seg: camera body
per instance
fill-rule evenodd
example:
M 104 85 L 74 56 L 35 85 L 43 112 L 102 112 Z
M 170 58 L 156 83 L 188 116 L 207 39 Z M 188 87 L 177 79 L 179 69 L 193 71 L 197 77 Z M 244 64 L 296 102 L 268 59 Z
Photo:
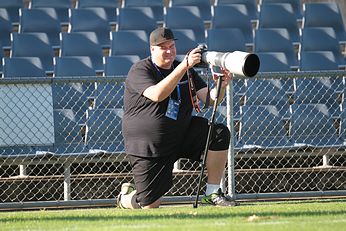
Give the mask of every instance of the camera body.
M 195 66 L 198 67 L 205 68 L 209 67 L 209 65 L 222 67 L 232 73 L 235 74 L 248 77 L 252 77 L 256 75 L 258 71 L 260 66 L 260 62 L 259 58 L 256 54 L 244 52 L 243 51 L 225 52 L 208 51 L 206 44 L 199 44 L 198 47 L 201 51 L 202 58 L 200 63 Z

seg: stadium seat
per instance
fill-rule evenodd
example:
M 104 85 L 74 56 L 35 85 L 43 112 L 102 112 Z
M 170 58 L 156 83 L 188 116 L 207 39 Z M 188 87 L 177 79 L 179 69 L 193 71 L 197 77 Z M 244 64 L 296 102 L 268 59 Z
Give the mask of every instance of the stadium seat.
M 26 33 L 12 33 L 11 36 L 12 45 L 10 55 L 12 57 L 37 57 L 41 60 L 43 67 L 47 74 L 52 73 L 54 68 L 53 67 L 53 63 L 54 51 L 52 46 L 50 43 L 48 35 L 46 33 L 36 32 Z
M 136 0 L 124 0 L 126 1 L 122 1 L 122 6 L 123 8 L 130 7 L 150 7 L 152 10 L 154 14 L 154 17 L 157 23 L 161 23 L 163 22 L 164 8 L 164 2 L 161 0 L 144 0 L 140 1 Z
M 339 69 L 337 61 L 335 56 L 333 52 L 331 51 L 302 51 L 300 54 L 300 66 L 299 70 L 302 71 L 314 71 L 333 70 L 337 70 Z
M 12 24 L 9 17 L 8 13 L 6 9 L 0 8 L 0 42 L 1 46 L 0 48 L 3 50 L 7 49 L 8 51 L 11 47 L 11 40 L 10 35 L 12 32 L 13 31 Z
M 46 77 L 45 68 L 44 70 L 43 65 L 41 59 L 37 57 L 14 57 L 10 58 L 6 56 L 3 60 L 3 74 L 4 78 L 11 78 L 28 77 L 32 78 L 39 77 Z
M 61 24 L 55 9 L 51 8 L 38 8 L 36 9 L 20 9 L 20 20 L 19 31 L 20 33 L 37 32 L 46 33 L 49 39 L 49 42 L 53 48 L 60 48 L 60 39 L 59 35 L 61 31 Z
M 111 43 L 110 56 L 125 55 L 137 55 L 141 58 L 144 58 L 150 55 L 149 41 L 149 37 L 147 33 L 143 30 L 133 30 L 129 31 L 123 30 L 125 31 L 117 31 L 111 32 Z
M 341 111 L 340 104 L 338 100 L 338 94 L 335 90 L 339 88 L 340 81 L 336 81 L 334 79 L 327 77 L 320 77 L 312 78 L 304 77 L 294 79 L 295 85 L 295 91 L 292 96 L 296 104 L 325 104 L 333 118 L 339 118 Z
M 205 43 L 205 40 L 201 40 L 201 38 L 198 38 L 198 36 L 193 29 L 172 29 L 174 36 L 178 39 L 174 42 L 176 43 L 177 59 L 181 61 L 189 51 L 198 46 L 198 44 Z
M 112 81 L 100 82 L 98 83 L 95 95 L 95 108 L 99 109 L 102 108 L 123 108 L 124 85 L 124 79 L 131 67 L 134 63 L 140 60 L 140 57 L 136 55 L 121 55 L 117 56 L 113 56 L 105 57 L 104 61 L 105 63 L 105 68 L 104 77 L 122 77 L 123 81 Z
M 24 8 L 24 0 L 1 0 L 0 3 L 0 8 L 5 8 L 8 13 L 11 23 L 16 26 L 19 25 L 19 10 L 20 8 Z
M 225 52 L 242 51 L 246 52 L 247 50 L 244 36 L 242 32 L 239 28 L 213 28 L 207 30 L 206 45 L 207 43 L 208 50 L 213 51 Z
M 240 124 L 239 139 L 236 145 L 242 149 L 273 149 L 292 148 L 293 146 L 292 142 L 288 138 L 288 134 L 285 128 L 285 122 L 283 117 L 275 106 L 271 105 L 245 105 L 241 107 L 241 113 Z
M 257 54 L 260 60 L 260 64 L 259 73 L 264 72 L 286 72 L 293 71 L 288 63 L 287 55 L 283 52 L 259 52 L 255 53 Z M 280 79 L 280 80 L 286 93 L 291 94 L 294 90 L 293 78 L 288 78 L 282 79 L 284 78 Z
M 225 5 L 240 4 L 244 4 L 247 9 L 247 11 L 252 22 L 258 20 L 258 13 L 257 0 L 215 0 L 214 3 L 215 6 L 219 5 L 220 6 Z
M 86 139 L 87 145 L 90 151 L 94 153 L 96 152 L 117 153 L 123 153 L 124 151 L 123 137 L 121 131 L 121 127 L 122 109 L 95 109 L 87 111 L 87 132 Z
M 137 55 L 120 55 L 116 56 L 112 56 L 104 57 L 104 63 L 105 67 L 104 76 L 126 76 L 131 67 L 134 63 L 140 60 L 140 57 Z
M 300 44 L 300 35 L 299 28 L 296 17 L 292 5 L 288 3 L 278 3 L 276 4 L 262 4 L 260 8 L 259 14 L 259 18 L 257 28 L 286 28 L 289 34 L 291 42 L 295 44 Z
M 247 46 L 253 46 L 253 30 L 251 22 L 250 16 L 245 5 L 239 4 L 235 4 L 231 5 L 218 5 L 213 7 L 214 13 L 211 23 L 211 28 L 239 28 L 243 33 L 245 40 Z
M 105 9 L 106 11 L 108 20 L 111 25 L 115 25 L 117 22 L 117 7 L 118 9 L 121 5 L 121 0 L 79 0 L 77 1 L 76 2 L 76 8 L 86 8 L 101 7 Z
M 303 28 L 312 27 L 331 27 L 335 30 L 337 40 L 341 42 L 346 42 L 346 36 L 345 27 L 341 12 L 339 8 L 338 3 L 334 2 L 322 2 L 318 3 L 304 3 L 303 6 L 304 11 L 303 12 L 303 21 L 302 26 Z
M 117 25 L 117 31 L 124 30 L 144 30 L 149 35 L 157 26 L 156 20 L 154 14 L 153 9 L 149 7 L 128 7 L 126 8 L 121 8 L 118 10 Z
M 106 12 L 104 8 L 92 7 L 94 8 L 86 8 L 70 9 L 70 15 L 69 32 L 95 32 L 100 45 L 104 48 L 110 48 L 110 37 L 111 27 L 108 21 Z
M 330 112 L 325 104 L 295 104 L 297 103 L 291 105 L 292 117 L 290 123 L 290 137 L 292 141 L 297 146 L 308 146 L 320 148 L 334 147 L 338 147 L 342 146 L 343 142 L 338 135 L 336 130 L 334 126 L 334 122 Z
M 288 60 L 286 54 L 283 52 L 258 52 L 257 51 L 256 56 L 257 54 L 260 60 L 260 65 L 259 72 L 278 72 L 285 71 L 283 72 L 291 71 L 290 65 L 288 64 Z
M 292 7 L 294 13 L 298 21 L 302 19 L 302 7 L 301 5 L 302 1 L 300 0 L 259 0 L 259 5 L 269 4 L 286 3 L 290 4 Z
M 82 125 L 85 121 L 86 111 L 90 105 L 89 101 L 92 97 L 95 87 L 93 83 L 71 82 L 57 82 L 52 85 L 53 105 L 54 109 L 71 109 L 75 112 L 77 120 Z M 93 67 L 92 61 L 90 57 L 84 56 L 66 56 L 62 57 L 55 57 L 55 64 L 54 77 L 66 78 L 67 77 L 95 77 L 96 73 Z
M 164 17 L 164 26 L 169 28 L 173 30 L 174 29 L 190 29 L 194 30 L 196 37 L 197 41 L 204 41 L 205 39 L 205 29 L 204 22 L 202 18 L 201 13 L 198 7 L 196 6 L 174 6 L 166 8 L 166 13 Z
M 61 38 L 61 42 L 60 57 L 65 56 L 87 56 L 91 58 L 93 65 L 93 67 L 97 73 L 103 73 L 103 52 L 102 47 L 95 32 L 72 32 L 68 33 L 64 32 L 60 34 Z
M 203 21 L 207 22 L 211 20 L 211 4 L 210 0 L 169 0 L 169 4 L 168 2 L 169 7 L 182 6 L 197 6 L 199 9 L 201 13 L 201 18 L 202 16 Z
M 289 116 L 289 102 L 287 94 L 287 89 L 285 89 L 284 81 L 282 81 L 279 79 L 247 79 L 245 83 L 246 87 L 244 105 L 271 105 L 276 106 L 276 108 L 283 117 L 286 118 Z
M 300 49 L 299 53 L 310 51 L 330 51 L 334 53 L 336 61 L 340 68 L 345 67 L 346 64 L 340 46 L 336 33 L 332 27 L 306 27 L 302 29 L 302 36 Z
M 323 71 L 338 70 L 339 68 L 334 53 L 330 51 L 305 51 L 307 52 L 302 52 L 300 55 L 300 66 L 299 70 L 302 71 Z M 332 82 L 335 92 L 343 93 L 343 83 L 342 78 L 330 77 L 329 77 Z
M 294 46 L 290 39 L 288 30 L 283 28 L 260 28 L 255 31 L 254 48 L 254 52 L 284 52 L 288 60 L 288 64 L 289 64 L 292 70 L 298 68 L 298 58 L 295 51 Z
M 93 67 L 92 61 L 90 57 L 86 56 L 63 56 L 61 57 L 55 57 L 54 60 L 54 76 L 61 77 L 81 76 L 85 77 L 88 76 L 92 76 L 92 77 L 96 76 L 96 73 L 94 68 Z
M 69 22 L 69 9 L 73 7 L 72 5 L 73 1 L 71 0 L 61 0 L 57 1 L 45 0 L 31 0 L 30 2 L 29 0 L 29 4 L 28 8 L 30 9 L 41 8 L 51 8 L 55 9 L 59 20 L 62 26 L 63 25 L 67 25 Z
M 81 128 L 79 124 L 75 114 L 72 109 L 54 109 L 53 114 L 54 112 L 54 122 L 55 144 L 64 144 L 79 143 L 83 143 L 83 137 L 81 133 Z
M 75 113 L 72 109 L 53 109 L 54 123 L 54 144 L 49 146 L 37 146 L 35 150 L 37 154 L 38 153 L 50 153 L 55 155 L 79 155 L 83 153 L 87 153 L 88 151 L 85 144 L 85 134 L 83 134 L 83 125 L 78 123 L 78 119 Z

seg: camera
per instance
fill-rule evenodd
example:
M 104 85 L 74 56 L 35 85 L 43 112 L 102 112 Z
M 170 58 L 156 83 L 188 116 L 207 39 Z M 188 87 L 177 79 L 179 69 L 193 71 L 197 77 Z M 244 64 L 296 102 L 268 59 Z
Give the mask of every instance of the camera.
M 218 66 L 228 70 L 232 73 L 235 74 L 248 77 L 252 77 L 256 75 L 258 71 L 260 66 L 260 62 L 259 58 L 256 54 L 244 52 L 242 51 L 226 52 L 208 51 L 206 44 L 199 44 L 198 47 L 201 51 L 202 59 L 200 63 L 195 66 L 200 67 L 208 67 L 209 65 Z

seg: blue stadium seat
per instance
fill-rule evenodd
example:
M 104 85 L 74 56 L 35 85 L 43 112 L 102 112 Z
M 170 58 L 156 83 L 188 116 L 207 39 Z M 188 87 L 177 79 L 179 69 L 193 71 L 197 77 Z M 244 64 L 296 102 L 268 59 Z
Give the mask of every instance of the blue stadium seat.
M 257 28 L 286 28 L 289 34 L 291 42 L 295 44 L 300 44 L 300 34 L 298 25 L 295 13 L 291 4 L 287 3 L 277 3 L 275 4 L 265 4 L 261 5 L 259 13 L 259 18 Z
M 196 6 L 174 6 L 166 8 L 166 13 L 164 17 L 164 26 L 165 26 L 173 30 L 174 29 L 190 29 L 194 30 L 196 37 L 197 41 L 204 41 L 205 39 L 205 28 L 201 13 L 198 7 Z
M 259 73 L 264 72 L 287 72 L 292 71 L 292 70 L 288 62 L 287 55 L 283 52 L 259 52 L 255 53 L 257 54 L 260 60 L 260 64 Z M 284 89 L 287 94 L 291 94 L 294 90 L 293 78 L 287 78 L 285 79 L 280 79 Z
M 334 126 L 334 121 L 326 105 L 321 103 L 317 104 L 295 104 L 297 103 L 291 105 L 292 115 L 290 127 L 290 137 L 292 141 L 297 146 L 308 146 L 321 148 L 332 147 L 341 147 L 343 144 L 343 140 L 340 139 Z
M 121 0 L 80 0 L 76 1 L 76 8 L 86 8 L 101 7 L 105 9 L 106 11 L 108 20 L 111 25 L 115 25 L 117 22 L 117 10 L 121 5 Z
M 53 109 L 71 109 L 75 112 L 78 123 L 82 124 L 85 123 L 86 111 L 89 107 L 90 104 L 89 101 L 93 96 L 95 88 L 94 84 L 90 83 L 73 82 L 69 83 L 56 82 L 52 85 L 53 103 Z M 85 77 L 89 76 L 94 77 L 96 73 L 93 67 L 90 57 L 82 56 L 70 56 L 66 57 L 55 57 L 55 64 L 54 77 L 58 77 L 62 78 L 67 77 L 78 77 L 82 76 Z
M 299 70 L 302 71 L 314 71 L 333 70 L 337 70 L 339 69 L 337 61 L 335 56 L 333 52 L 331 51 L 302 51 L 300 54 L 300 66 Z
M 95 33 L 100 44 L 104 48 L 110 48 L 110 37 L 111 27 L 108 21 L 106 12 L 104 8 L 92 7 L 94 8 L 84 8 L 70 9 L 70 15 L 69 32 L 86 32 L 90 31 Z
M 285 122 L 283 117 L 275 106 L 271 105 L 245 105 L 241 107 L 241 113 L 240 124 L 239 139 L 237 145 L 236 143 L 237 148 L 244 149 L 272 149 L 293 148 L 293 143 L 289 140 L 287 132 L 285 128 Z
M 345 67 L 346 63 L 342 53 L 338 39 L 334 29 L 331 27 L 306 27 L 302 29 L 301 47 L 299 52 L 312 51 L 330 51 L 334 53 L 336 60 L 337 64 L 341 67 Z
M 327 77 L 310 78 L 306 77 L 306 78 L 301 77 L 301 78 L 294 78 L 295 86 L 295 91 L 292 96 L 296 104 L 324 104 L 328 108 L 329 112 L 333 117 L 337 118 L 340 116 L 341 112 L 340 104 L 338 98 L 339 94 L 335 91 L 339 88 L 339 82 L 331 78 Z
M 335 30 L 337 40 L 341 42 L 346 42 L 346 34 L 344 22 L 342 16 L 338 3 L 334 2 L 322 2 L 318 3 L 304 3 L 303 6 L 304 9 L 303 14 L 303 21 L 302 28 L 313 27 L 331 27 Z
M 12 25 L 19 25 L 19 10 L 20 8 L 24 8 L 24 0 L 3 0 L 1 1 L 0 2 L 0 8 L 5 8 L 7 11 Z
M 93 65 L 93 67 L 97 73 L 103 73 L 103 52 L 102 47 L 95 32 L 72 32 L 68 33 L 64 31 L 61 35 L 61 43 L 60 56 L 87 56 L 91 58 Z
M 247 51 L 246 45 L 245 38 L 242 31 L 238 28 L 213 28 L 207 30 L 207 34 L 206 43 L 208 47 L 208 50 L 215 51 L 224 52 L 243 51 Z
M 285 71 L 283 72 L 291 71 L 290 65 L 288 64 L 288 60 L 286 54 L 283 52 L 259 52 L 255 53 L 259 56 L 260 61 L 260 65 L 259 72 L 280 72 Z
M 54 123 L 54 144 L 49 146 L 40 146 L 36 147 L 36 153 L 50 153 L 62 155 L 79 155 L 83 153 L 87 153 L 88 151 L 85 144 L 85 134 L 83 134 L 83 125 L 79 124 L 78 118 L 77 117 L 72 109 L 53 109 Z
M 300 66 L 299 70 L 302 71 L 323 71 L 338 70 L 339 68 L 336 58 L 333 52 L 329 51 L 306 51 L 300 53 Z M 329 77 L 329 78 L 332 82 L 333 87 L 335 92 L 342 93 L 343 93 L 343 89 L 344 87 L 342 78 L 333 77 Z
M 137 55 L 120 55 L 116 56 L 110 56 L 104 57 L 104 63 L 105 67 L 104 76 L 126 76 L 131 67 L 134 63 L 140 60 L 140 57 Z
M 13 31 L 12 24 L 9 17 L 8 13 L 6 9 L 0 8 L 0 42 L 1 46 L 0 48 L 4 50 L 5 49 L 9 50 L 11 47 L 11 40 L 10 35 L 12 32 Z
M 38 77 L 46 77 L 46 74 L 42 63 L 40 58 L 36 57 L 14 57 L 10 58 L 6 56 L 3 60 L 3 74 L 4 78 L 10 78 L 29 77 L 33 78 Z
M 202 16 L 203 21 L 207 22 L 211 20 L 211 4 L 210 0 L 169 0 L 169 7 L 182 6 L 197 6 L 199 9 L 201 13 L 201 18 Z
M 72 5 L 73 1 L 71 0 L 61 0 L 57 1 L 45 0 L 32 0 L 28 2 L 30 3 L 29 4 L 28 8 L 30 9 L 41 8 L 51 8 L 55 9 L 56 12 L 61 25 L 67 25 L 69 22 L 69 9 L 73 7 Z
M 255 31 L 254 48 L 254 52 L 284 52 L 288 60 L 288 64 L 290 65 L 291 69 L 298 69 L 298 58 L 295 51 L 294 46 L 291 41 L 289 36 L 289 32 L 284 28 L 260 28 Z
M 55 57 L 54 60 L 55 65 L 54 66 L 54 76 L 59 77 L 84 76 L 82 77 L 89 76 L 96 76 L 96 72 L 94 68 L 93 69 L 93 64 L 91 58 L 87 56 L 63 56 L 61 57 Z
M 239 4 L 234 4 L 232 5 L 220 5 L 214 6 L 214 14 L 212 18 L 211 24 L 211 28 L 239 28 L 243 33 L 245 40 L 247 46 L 253 46 L 253 30 L 251 22 L 250 16 L 245 5 Z
M 214 4 L 215 6 L 219 5 L 220 6 L 224 5 L 239 4 L 244 4 L 248 12 L 249 16 L 252 21 L 254 21 L 258 20 L 258 13 L 257 0 L 215 0 Z
M 136 0 L 126 0 L 122 2 L 122 6 L 123 8 L 130 7 L 150 7 L 152 10 L 154 14 L 154 17 L 157 23 L 159 23 L 163 22 L 164 8 L 164 2 L 161 0 L 144 0 L 140 1 Z
M 10 54 L 11 57 L 37 57 L 41 60 L 43 67 L 47 74 L 53 72 L 53 64 L 54 50 L 51 44 L 48 36 L 46 33 L 36 32 L 26 33 L 11 33 L 12 46 Z
M 111 32 L 111 43 L 110 56 L 123 55 L 137 55 L 141 58 L 144 58 L 150 55 L 149 44 L 149 37 L 147 33 L 143 30 L 135 30 L 129 31 L 123 30 L 125 31 L 115 31 Z
M 296 18 L 298 21 L 302 19 L 302 9 L 301 5 L 302 1 L 300 0 L 260 0 L 259 3 L 260 5 L 269 4 L 286 3 L 291 5 L 294 13 L 295 13 Z
M 102 82 L 98 83 L 95 95 L 95 108 L 99 109 L 106 108 L 123 108 L 124 85 L 124 81 L 122 80 L 116 82 L 112 81 Z M 121 55 L 117 56 L 113 56 L 105 57 L 105 69 L 104 76 L 107 77 L 122 77 L 124 78 L 127 74 L 132 65 L 136 62 L 140 60 L 140 57 L 135 55 Z
M 38 8 L 36 9 L 20 9 L 20 20 L 19 31 L 20 33 L 35 32 L 39 32 L 46 33 L 49 39 L 49 42 L 53 48 L 60 48 L 60 39 L 59 35 L 61 31 L 61 24 L 55 9 L 51 8 Z
M 285 89 L 284 82 L 279 79 L 247 79 L 245 83 L 246 87 L 244 105 L 271 105 L 276 106 L 276 108 L 283 117 L 285 118 L 289 117 L 289 102 L 287 94 L 287 89 Z
M 157 26 L 156 20 L 152 8 L 148 7 L 129 7 L 125 8 L 120 8 L 118 13 L 117 22 L 117 31 L 124 30 L 144 30 L 149 35 Z
M 198 38 L 198 36 L 193 29 L 172 29 L 172 30 L 174 34 L 175 38 L 177 38 L 176 43 L 177 58 L 178 60 L 182 60 L 189 51 L 194 48 L 198 46 L 197 45 L 201 43 L 205 43 L 205 39 Z
M 124 151 L 123 137 L 121 131 L 121 127 L 122 109 L 92 109 L 94 110 L 88 110 L 87 124 L 86 122 L 87 128 L 86 141 L 90 152 L 96 153 L 100 152 L 113 153 L 123 153 Z

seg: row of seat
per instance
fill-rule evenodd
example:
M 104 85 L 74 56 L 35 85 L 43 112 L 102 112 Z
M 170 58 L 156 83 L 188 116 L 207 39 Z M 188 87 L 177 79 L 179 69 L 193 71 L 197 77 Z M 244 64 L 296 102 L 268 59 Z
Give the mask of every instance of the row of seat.
M 325 104 L 291 104 L 292 115 L 289 121 L 289 128 L 286 130 L 286 121 L 274 105 L 256 105 L 242 106 L 242 110 L 240 122 L 239 135 L 235 137 L 235 147 L 236 151 L 247 151 L 250 149 L 262 149 L 266 150 L 271 149 L 295 149 L 311 147 L 312 148 L 345 148 L 346 128 L 346 110 L 342 114 L 340 126 L 336 127 L 334 122 Z M 124 149 L 123 138 L 121 132 L 121 127 L 122 109 L 95 109 L 87 110 L 87 117 L 85 125 L 85 130 L 82 130 L 73 110 L 69 109 L 53 109 L 54 119 L 54 143 L 50 145 L 9 146 L 0 148 L 0 155 L 46 153 L 46 152 L 59 154 L 100 153 L 123 153 Z
M 59 56 L 86 56 L 90 57 L 94 68 L 97 73 L 104 71 L 104 64 L 103 59 L 105 56 L 134 55 L 144 58 L 150 55 L 149 50 L 148 36 L 145 31 L 137 30 L 130 31 L 124 30 L 110 33 L 111 40 L 110 49 L 107 55 L 104 52 L 95 32 L 65 32 L 60 34 L 60 47 L 58 56 L 50 44 L 47 34 L 39 32 L 25 33 L 12 33 L 10 57 L 37 57 L 41 60 L 43 68 L 48 74 L 52 73 L 54 68 L 54 57 Z M 286 29 L 279 28 L 273 29 L 260 29 L 256 30 L 254 52 L 259 55 L 261 61 L 260 72 L 276 71 L 305 70 L 337 70 L 345 67 L 345 60 L 338 41 L 335 36 L 333 28 L 327 27 L 322 27 L 318 28 L 307 28 L 303 29 L 302 42 L 298 53 L 294 50 L 294 46 L 290 42 Z M 207 37 L 204 41 L 207 45 L 209 50 L 224 52 L 229 52 L 238 50 L 242 51 L 246 51 L 246 45 L 240 30 L 235 28 L 228 28 L 226 29 L 209 29 L 207 32 Z M 177 58 L 180 59 L 192 48 L 198 45 L 194 31 L 190 29 L 175 29 L 174 32 L 177 39 Z M 0 61 L 0 74 L 3 66 L 7 64 Z M 1 51 L 0 49 L 0 58 L 5 56 Z M 127 72 L 122 70 L 121 75 Z M 4 74 L 5 77 L 12 75 Z M 28 72 L 27 76 L 33 73 Z
M 312 148 L 328 148 L 332 147 L 337 148 L 345 147 L 345 134 L 346 124 L 345 109 L 341 118 L 341 124 L 339 128 L 336 127 L 333 119 L 325 104 L 293 104 L 291 107 L 292 114 L 289 123 L 289 129 L 286 129 L 285 120 L 276 107 L 272 105 L 256 105 L 242 106 L 242 115 L 240 121 L 240 127 L 239 136 L 236 142 L 236 149 L 240 150 L 255 149 L 281 149 L 286 148 L 290 149 L 311 147 Z
M 299 42 L 299 28 L 293 8 L 290 3 L 263 4 L 260 9 L 257 28 L 286 28 L 290 35 L 290 39 L 295 43 Z M 217 5 L 213 8 L 210 28 L 237 28 L 241 29 L 248 44 L 253 43 L 253 29 L 249 15 L 245 4 L 232 4 L 230 5 Z M 341 13 L 336 3 L 306 3 L 305 6 L 303 21 L 303 27 L 333 27 L 339 40 L 345 41 L 345 31 Z M 25 9 L 19 8 L 19 32 L 45 32 L 56 38 L 59 33 L 62 29 L 58 26 L 62 23 L 55 8 L 43 8 Z M 69 31 L 94 31 L 102 37 L 106 38 L 111 30 L 109 18 L 105 9 L 100 7 L 94 7 L 90 8 L 85 8 L 69 9 L 69 16 L 68 21 L 69 27 Z M 178 4 L 166 9 L 163 18 L 163 24 L 173 29 L 194 29 L 198 40 L 204 38 L 204 32 L 205 26 L 203 18 L 206 14 L 202 12 L 198 6 L 178 6 Z M 119 8 L 117 16 L 117 30 L 122 30 L 141 29 L 150 32 L 158 25 L 158 21 L 155 17 L 154 12 L 150 6 L 138 8 L 134 7 Z M 7 13 L 5 8 L 1 8 L 0 17 L 3 25 L 1 26 L 4 33 L 11 31 L 11 18 Z M 8 39 L 3 38 L 2 45 L 9 46 Z M 107 46 L 107 41 L 99 40 Z M 321 18 L 321 11 L 325 17 Z M 187 25 L 186 20 L 190 22 Z M 51 43 L 58 46 L 59 44 Z
M 167 0 L 169 1 L 161 0 L 140 1 L 136 0 L 62 0 L 58 1 L 40 0 L 30 0 L 26 1 L 20 0 L 5 0 L 0 3 L 1 8 L 7 8 L 11 16 L 11 20 L 15 23 L 19 23 L 19 19 L 18 10 L 22 8 L 45 8 L 49 7 L 58 9 L 59 18 L 63 22 L 68 22 L 68 9 L 78 8 L 101 7 L 107 10 L 111 21 L 116 21 L 115 14 L 115 8 L 140 7 L 150 7 L 155 11 L 155 16 L 158 20 L 162 20 L 164 12 L 163 7 L 186 6 L 197 6 L 202 13 L 203 20 L 210 20 L 212 16 L 212 6 L 235 4 L 244 4 L 252 20 L 258 18 L 258 8 L 262 5 L 273 3 L 289 3 L 293 8 L 296 13 L 297 18 L 301 18 L 302 14 L 301 4 L 301 0 L 260 0 L 257 4 L 257 0 Z

